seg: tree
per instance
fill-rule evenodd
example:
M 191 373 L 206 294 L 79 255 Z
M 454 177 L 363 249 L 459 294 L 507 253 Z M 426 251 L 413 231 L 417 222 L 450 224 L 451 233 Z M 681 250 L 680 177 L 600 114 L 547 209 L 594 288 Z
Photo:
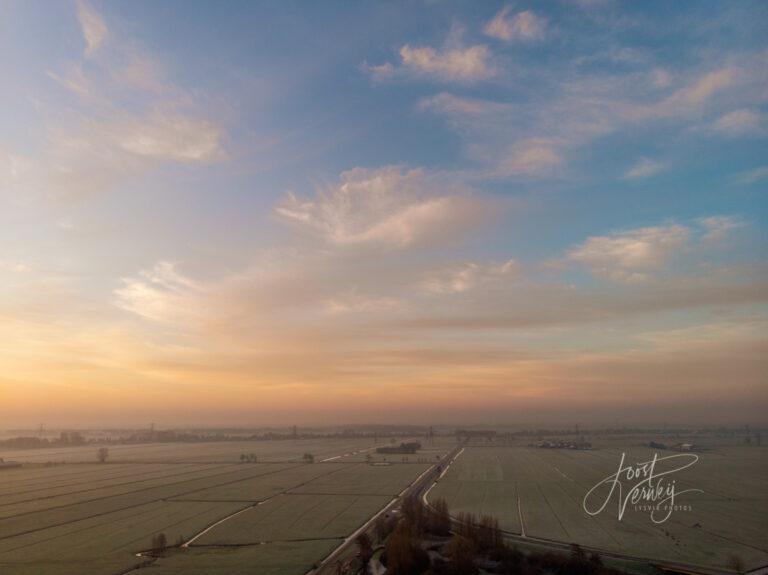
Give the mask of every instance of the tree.
M 314 455 L 313 455 L 310 453 L 304 453 L 302 457 L 303 460 L 308 463 L 314 463 Z
M 384 515 L 386 516 L 379 517 L 374 524 L 374 532 L 376 536 L 378 541 L 384 541 L 394 528 L 394 518 L 388 515 Z
M 97 457 L 98 461 L 102 463 L 106 462 L 107 459 L 109 454 L 109 451 L 107 447 L 100 447 L 97 451 Z
M 241 454 L 240 457 L 240 462 L 242 463 L 246 461 L 246 456 L 245 454 Z
M 743 560 L 737 555 L 732 553 L 728 556 L 727 563 L 729 568 L 737 573 L 741 573 L 744 572 L 745 568 Z
M 152 537 L 152 553 L 156 555 L 163 555 L 167 547 L 167 539 L 164 533 L 160 533 Z
M 415 534 L 422 534 L 428 527 L 428 517 L 424 507 L 418 499 L 418 497 L 411 495 L 404 500 L 402 506 L 402 511 L 403 515 L 415 532 Z
M 373 548 L 371 540 L 367 533 L 363 532 L 357 536 L 356 541 L 358 547 L 359 555 L 363 570 L 367 573 L 367 567 L 370 560 L 373 555 Z
M 429 565 L 429 555 L 419 546 L 419 537 L 406 519 L 399 522 L 393 533 L 387 540 L 386 548 L 387 566 L 387 574 L 392 575 L 412 575 L 423 572 Z
M 429 519 L 429 531 L 436 535 L 443 536 L 447 536 L 450 534 L 451 522 L 448 507 L 446 500 L 442 498 L 438 498 L 431 504 L 432 510 Z
M 456 513 L 456 524 L 457 522 L 456 533 L 472 541 L 478 541 L 478 531 L 477 520 L 474 514 L 470 513 Z
M 490 515 L 481 515 L 478 526 L 478 534 L 477 542 L 484 551 L 489 551 L 497 557 L 503 544 L 503 538 L 501 530 L 499 526 L 498 519 Z
M 450 573 L 457 575 L 474 575 L 478 573 L 478 569 L 474 562 L 475 550 L 475 544 L 470 540 L 457 534 L 449 542 L 446 547 L 446 554 L 449 558 L 450 569 Z

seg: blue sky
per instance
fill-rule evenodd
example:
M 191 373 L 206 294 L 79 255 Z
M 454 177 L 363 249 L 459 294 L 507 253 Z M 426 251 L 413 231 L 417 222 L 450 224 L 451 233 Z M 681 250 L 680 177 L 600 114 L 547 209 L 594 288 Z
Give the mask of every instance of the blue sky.
M 115 399 L 115 418 L 177 420 L 178 416 L 134 400 L 137 388 L 178 403 L 197 421 L 354 418 L 385 395 L 402 420 L 494 418 L 612 419 L 617 414 L 645 421 L 668 419 L 673 402 L 687 402 L 690 420 L 750 420 L 765 408 L 765 290 L 768 65 L 767 6 L 760 2 L 633 3 L 608 0 L 552 2 L 57 2 L 5 2 L 0 5 L 0 61 L 5 87 L 0 96 L 0 287 L 0 366 L 6 418 L 98 422 L 96 403 Z M 257 397 L 265 402 L 257 413 L 242 407 Z M 407 394 L 416 400 L 406 409 L 397 398 Z

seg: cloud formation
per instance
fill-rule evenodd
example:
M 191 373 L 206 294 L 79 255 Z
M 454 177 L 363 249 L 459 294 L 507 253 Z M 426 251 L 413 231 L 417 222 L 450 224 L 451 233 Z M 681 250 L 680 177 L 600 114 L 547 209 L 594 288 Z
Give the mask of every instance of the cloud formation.
M 756 111 L 748 109 L 739 109 L 727 113 L 722 116 L 713 123 L 712 128 L 716 131 L 730 136 L 759 135 L 765 132 L 765 120 L 762 114 Z
M 627 179 L 633 179 L 646 178 L 657 174 L 663 171 L 667 167 L 664 163 L 647 158 L 641 158 L 637 163 L 627 170 L 624 176 Z
M 763 180 L 764 179 L 768 178 L 768 166 L 762 166 L 742 173 L 738 175 L 737 181 L 743 184 L 752 184 Z
M 395 165 L 374 170 L 358 168 L 342 173 L 338 184 L 318 189 L 314 198 L 305 198 L 289 193 L 274 209 L 275 216 L 281 221 L 336 246 L 372 246 L 398 248 L 450 238 L 481 220 L 487 211 L 484 201 L 472 196 L 465 190 L 451 188 L 445 179 L 422 170 L 406 170 Z
M 644 282 L 652 278 L 659 272 L 664 272 L 677 260 L 699 247 L 705 249 L 710 248 L 727 240 L 732 236 L 734 231 L 745 227 L 746 223 L 740 218 L 734 216 L 718 215 L 699 219 L 692 225 L 673 224 L 618 231 L 604 236 L 592 236 L 582 243 L 567 251 L 566 260 L 586 266 L 593 275 L 614 281 L 629 283 Z
M 427 292 L 437 294 L 447 294 L 462 293 L 498 280 L 514 277 L 519 271 L 519 266 L 513 259 L 502 263 L 481 263 L 472 261 L 454 265 L 438 270 L 433 270 L 426 273 L 420 283 L 421 287 Z
M 631 282 L 646 280 L 649 273 L 663 268 L 684 249 L 690 239 L 690 229 L 680 225 L 665 226 L 649 227 L 619 232 L 605 236 L 594 236 L 569 251 L 566 257 L 570 260 L 588 266 L 593 274 L 613 280 Z
M 78 0 L 77 7 L 78 16 L 86 46 L 85 54 L 89 56 L 93 55 L 100 47 L 106 39 L 108 35 L 108 29 L 101 15 L 91 7 L 89 3 L 84 0 Z
M 507 6 L 497 13 L 495 17 L 487 23 L 484 29 L 484 33 L 491 37 L 506 41 L 529 41 L 540 40 L 544 37 L 545 31 L 545 21 L 534 13 L 528 10 L 519 12 L 510 18 L 511 6 Z
M 86 2 L 78 2 L 78 14 L 88 46 L 86 52 L 89 62 L 74 62 L 46 72 L 48 77 L 65 91 L 65 104 L 47 119 L 48 143 L 46 150 L 36 161 L 34 182 L 27 182 L 27 189 L 46 188 L 56 195 L 82 195 L 111 189 L 164 163 L 209 164 L 223 159 L 223 129 L 205 115 L 191 95 L 165 78 L 160 65 L 134 42 L 110 35 L 102 16 Z M 109 42 L 109 50 L 102 49 Z
M 403 74 L 413 77 L 423 77 L 444 82 L 470 83 L 491 78 L 495 76 L 497 72 L 493 63 L 490 50 L 485 45 L 476 45 L 465 47 L 451 44 L 441 49 L 427 46 L 413 46 L 406 44 L 399 49 L 400 63 L 397 67 L 390 63 L 373 66 L 364 65 L 363 69 L 369 73 L 376 80 L 383 80 L 393 77 L 398 74 Z

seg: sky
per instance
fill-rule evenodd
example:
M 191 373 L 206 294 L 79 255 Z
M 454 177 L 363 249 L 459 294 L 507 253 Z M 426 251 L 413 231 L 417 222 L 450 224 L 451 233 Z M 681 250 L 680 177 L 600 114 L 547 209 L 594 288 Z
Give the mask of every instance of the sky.
M 0 9 L 0 426 L 182 425 L 268 425 L 360 423 L 760 424 L 768 406 L 768 277 L 766 273 L 768 165 L 768 6 L 763 2 L 623 2 L 618 0 L 339 2 L 63 1 L 1 0 Z

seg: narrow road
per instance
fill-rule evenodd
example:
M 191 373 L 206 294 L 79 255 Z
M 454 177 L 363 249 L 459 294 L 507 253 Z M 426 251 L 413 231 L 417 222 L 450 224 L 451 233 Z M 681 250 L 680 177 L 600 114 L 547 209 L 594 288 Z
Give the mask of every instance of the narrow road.
M 344 556 L 352 554 L 357 536 L 370 528 L 378 518 L 402 504 L 405 499 L 412 496 L 422 499 L 427 491 L 431 488 L 444 470 L 462 451 L 462 446 L 458 445 L 437 462 L 433 464 L 418 477 L 408 486 L 401 491 L 395 498 L 348 537 L 315 568 L 309 571 L 306 575 L 318 575 L 334 573 L 335 569 L 334 561 Z

